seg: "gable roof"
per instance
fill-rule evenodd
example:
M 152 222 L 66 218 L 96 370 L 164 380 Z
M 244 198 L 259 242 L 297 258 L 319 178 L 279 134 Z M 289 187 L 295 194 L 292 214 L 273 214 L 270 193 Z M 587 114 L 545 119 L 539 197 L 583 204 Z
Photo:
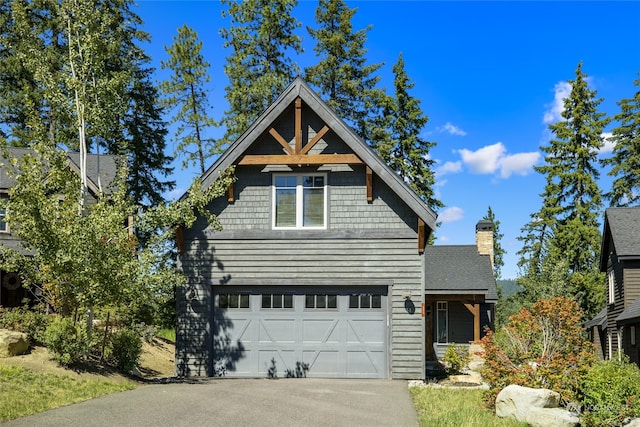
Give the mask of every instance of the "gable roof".
M 631 259 L 640 259 L 640 207 L 619 207 L 605 209 L 604 228 L 602 242 L 600 261 L 600 271 L 606 271 L 607 267 L 609 253 L 615 248 L 616 254 L 620 260 Z
M 621 323 L 634 323 L 640 321 L 640 298 L 638 298 L 629 306 L 616 318 L 616 322 Z
M 103 193 L 109 193 L 109 189 L 117 174 L 117 165 L 116 156 L 110 155 L 105 155 L 89 154 L 87 157 L 87 170 L 88 186 L 89 190 L 93 195 L 97 195 L 100 191 L 100 186 Z M 0 167 L 0 189 L 9 189 L 14 185 L 15 179 L 9 175 L 4 167 Z M 67 152 L 67 163 L 71 170 L 79 174 L 80 171 L 79 152 Z M 22 157 L 33 152 L 30 148 L 7 147 L 7 151 L 12 158 Z M 5 164 L 7 159 L 0 156 L 0 164 Z
M 607 306 L 605 306 L 595 317 L 590 320 L 586 322 L 585 323 L 584 328 L 589 329 L 595 326 L 599 326 L 599 329 L 604 329 L 606 324 L 607 318 Z
M 201 177 L 202 185 L 205 188 L 211 185 L 218 178 L 219 174 L 234 164 L 281 115 L 298 97 L 318 115 L 331 130 L 379 177 L 418 215 L 432 231 L 436 228 L 436 215 L 401 178 L 388 167 L 377 155 L 343 120 L 338 117 L 299 76 L 280 95 L 258 118 L 217 160 Z
M 487 301 L 495 301 L 498 297 L 495 279 L 489 255 L 480 255 L 476 245 L 433 245 L 425 247 L 425 271 L 426 293 L 437 294 L 484 294 Z

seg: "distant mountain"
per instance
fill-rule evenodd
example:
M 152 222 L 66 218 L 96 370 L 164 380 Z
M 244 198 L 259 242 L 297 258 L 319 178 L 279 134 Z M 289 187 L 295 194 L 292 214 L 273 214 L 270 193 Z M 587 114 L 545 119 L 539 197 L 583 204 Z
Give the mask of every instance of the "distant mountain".
M 505 298 L 518 292 L 522 290 L 522 288 L 516 284 L 516 280 L 510 279 L 508 280 L 497 280 L 496 282 L 502 293 L 502 297 Z

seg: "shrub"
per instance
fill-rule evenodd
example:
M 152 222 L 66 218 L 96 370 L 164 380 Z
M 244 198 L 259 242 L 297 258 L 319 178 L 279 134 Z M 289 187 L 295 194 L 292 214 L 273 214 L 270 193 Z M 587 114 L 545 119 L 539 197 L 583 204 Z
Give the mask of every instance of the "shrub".
M 87 333 L 85 324 L 82 322 L 76 322 L 71 318 L 63 318 L 59 317 L 54 319 L 47 327 L 44 334 L 44 340 L 47 347 L 53 354 L 55 359 L 63 366 L 69 366 L 78 363 L 90 349 L 92 345 Z
M 110 346 L 109 350 L 110 358 L 117 368 L 123 372 L 128 373 L 132 371 L 138 364 L 142 351 L 142 340 L 137 332 L 133 330 L 124 328 L 114 333 L 110 338 Z
M 536 302 L 530 310 L 524 309 L 517 314 L 510 317 L 508 323 L 497 333 L 488 332 L 482 340 L 485 362 L 483 375 L 490 387 L 485 396 L 485 405 L 493 407 L 498 392 L 508 385 L 513 384 L 536 388 L 545 388 L 557 391 L 565 402 L 577 402 L 580 388 L 580 380 L 595 360 L 593 346 L 587 339 L 581 323 L 582 312 L 576 302 L 563 296 Z
M 49 323 L 49 316 L 43 312 L 36 309 L 30 309 L 26 307 L 20 307 L 9 309 L 0 309 L 0 328 L 10 329 L 27 334 L 31 343 L 36 343 L 40 344 L 44 343 L 44 333 Z
M 637 365 L 628 363 L 628 359 L 624 358 L 620 361 L 616 360 L 600 361 L 590 368 L 584 378 L 582 390 L 582 402 L 584 410 L 581 420 L 583 426 L 619 426 L 625 418 L 640 417 L 640 370 Z
M 447 348 L 444 355 L 444 359 L 443 359 L 447 366 L 446 370 L 449 375 L 453 375 L 460 374 L 463 368 L 467 366 L 469 362 L 469 352 L 467 348 L 463 346 L 459 346 L 455 344 L 450 344 Z

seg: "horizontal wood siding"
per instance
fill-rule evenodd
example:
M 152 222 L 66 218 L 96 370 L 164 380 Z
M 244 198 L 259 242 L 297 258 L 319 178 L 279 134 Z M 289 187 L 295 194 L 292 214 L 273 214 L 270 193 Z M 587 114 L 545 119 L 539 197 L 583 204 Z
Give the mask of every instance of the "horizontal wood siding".
M 624 264 L 624 300 L 625 308 L 632 304 L 640 297 L 640 263 L 636 262 L 632 263 L 626 261 Z
M 611 344 L 611 352 L 616 353 L 618 346 L 617 332 L 618 328 L 615 319 L 621 314 L 624 309 L 624 277 L 625 273 L 615 253 L 610 256 L 608 269 L 613 268 L 615 277 L 615 299 L 614 303 L 608 305 L 607 316 L 607 326 L 604 339 L 605 346 L 603 350 L 605 359 L 609 359 L 612 355 L 609 351 L 609 339 Z M 605 284 L 608 294 L 608 277 L 605 275 Z M 607 305 L 609 301 L 609 297 L 607 293 Z
M 474 319 L 473 315 L 462 303 L 455 301 L 450 301 L 448 304 L 448 342 L 453 343 L 463 343 L 468 344 L 469 342 L 474 340 Z
M 392 378 L 420 378 L 424 375 L 423 356 L 423 322 L 421 317 L 422 289 L 422 258 L 417 253 L 414 239 L 379 239 L 353 240 L 339 239 L 335 240 L 206 240 L 187 241 L 185 245 L 185 251 L 181 256 L 183 270 L 198 290 L 201 301 L 197 308 L 210 309 L 211 304 L 205 301 L 210 295 L 206 288 L 212 285 L 243 285 L 260 281 L 275 283 L 279 281 L 288 286 L 296 286 L 295 281 L 339 284 L 357 280 L 364 283 L 385 281 L 392 284 L 390 292 L 391 302 L 391 325 L 390 340 L 392 350 L 390 354 Z M 184 332 L 186 339 L 198 343 L 188 351 L 195 351 L 193 359 L 198 363 L 207 358 L 209 349 L 199 331 L 189 332 L 191 328 L 211 328 L 205 320 L 200 324 L 187 316 L 181 321 L 188 330 Z M 410 296 L 416 311 L 410 315 L 405 306 L 405 296 Z M 196 316 L 205 319 L 210 317 L 210 313 L 197 311 Z M 188 361 L 184 364 L 194 369 Z

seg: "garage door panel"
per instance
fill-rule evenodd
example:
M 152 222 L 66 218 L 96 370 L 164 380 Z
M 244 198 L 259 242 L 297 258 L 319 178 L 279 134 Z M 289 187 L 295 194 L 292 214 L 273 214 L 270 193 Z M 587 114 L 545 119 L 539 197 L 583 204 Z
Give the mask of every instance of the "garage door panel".
M 214 323 L 220 318 L 223 326 L 214 324 L 214 364 L 228 366 L 225 375 L 243 377 L 266 377 L 273 368 L 279 377 L 290 375 L 296 376 L 350 378 L 387 378 L 387 339 L 388 334 L 386 305 L 386 289 L 381 289 L 383 303 L 380 309 L 349 308 L 350 295 L 359 290 L 350 289 L 337 294 L 337 308 L 325 309 L 305 307 L 305 295 L 300 293 L 292 295 L 293 307 L 284 309 L 262 308 L 262 294 L 254 293 L 250 294 L 250 307 L 222 308 L 217 307 L 216 287 L 214 287 Z M 226 286 L 223 291 L 227 295 L 232 294 L 234 288 Z M 316 287 L 311 293 L 320 294 L 327 293 Z M 269 289 L 259 290 L 264 293 L 269 293 Z
M 287 343 L 295 343 L 295 319 L 265 319 L 260 321 L 260 326 L 259 341 L 262 342 Z

